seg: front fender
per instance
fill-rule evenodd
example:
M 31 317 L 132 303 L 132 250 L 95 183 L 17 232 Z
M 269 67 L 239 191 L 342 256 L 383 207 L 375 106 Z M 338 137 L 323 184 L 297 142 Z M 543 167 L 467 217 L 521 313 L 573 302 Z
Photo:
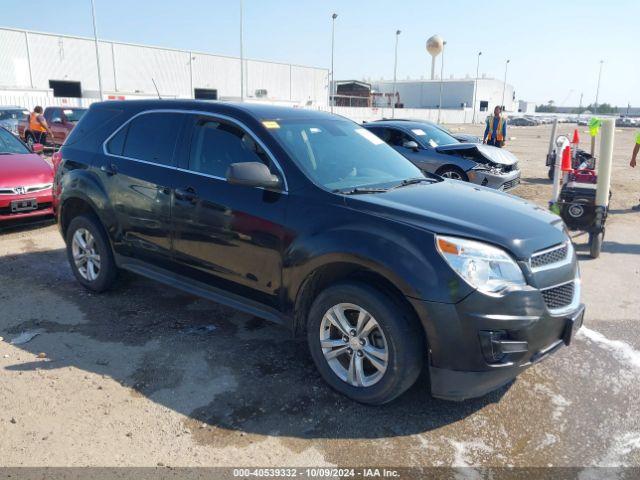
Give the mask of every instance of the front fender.
M 296 238 L 285 253 L 283 267 L 283 281 L 288 293 L 288 301 L 293 302 L 307 277 L 319 268 L 332 263 L 345 263 L 354 264 L 380 275 L 395 285 L 406 297 L 448 303 L 456 303 L 472 291 L 448 266 L 436 251 L 433 234 L 399 224 L 395 225 L 373 226 L 369 224 L 350 225 Z

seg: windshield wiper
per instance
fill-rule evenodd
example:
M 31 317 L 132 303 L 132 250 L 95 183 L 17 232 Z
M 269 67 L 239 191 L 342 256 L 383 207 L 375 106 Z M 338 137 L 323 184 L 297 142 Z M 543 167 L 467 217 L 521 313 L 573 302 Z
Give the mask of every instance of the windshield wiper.
M 387 191 L 388 189 L 383 188 L 363 187 L 356 187 L 349 190 L 342 190 L 338 189 L 334 190 L 334 193 L 338 193 L 346 195 L 360 194 L 377 193 L 382 193 Z
M 403 180 L 401 183 L 391 188 L 394 189 L 401 188 L 405 186 L 416 184 L 424 182 L 434 183 L 437 180 L 430 178 L 422 177 L 418 177 L 416 178 L 412 178 Z

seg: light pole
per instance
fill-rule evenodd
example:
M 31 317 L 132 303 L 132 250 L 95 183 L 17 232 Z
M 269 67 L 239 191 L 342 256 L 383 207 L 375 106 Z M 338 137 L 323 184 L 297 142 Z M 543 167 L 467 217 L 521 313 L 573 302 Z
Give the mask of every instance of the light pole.
M 394 70 L 393 91 L 393 95 L 392 100 L 393 101 L 392 108 L 392 118 L 395 118 L 396 93 L 397 68 L 398 45 L 398 41 L 401 30 L 396 31 L 395 45 L 395 49 Z
M 239 4 L 240 8 L 240 23 L 239 27 L 240 39 L 240 72 L 241 90 L 240 94 L 241 102 L 244 102 L 244 95 L 245 97 L 244 88 L 245 84 L 244 83 L 244 66 L 243 43 L 243 0 L 240 0 Z
M 483 52 L 479 51 L 477 57 L 477 65 L 475 83 L 474 87 L 473 100 L 473 110 L 472 123 L 475 124 L 476 120 L 476 97 L 478 85 L 479 71 L 480 58 Z
M 331 80 L 329 86 L 330 95 L 329 93 L 330 110 L 333 114 L 333 106 L 335 101 L 333 91 L 334 93 L 334 56 L 335 34 L 335 21 L 338 16 L 337 13 L 333 13 L 331 19 L 332 17 L 332 28 L 331 51 Z
M 505 63 L 505 70 L 503 86 L 502 99 L 501 106 L 501 110 L 505 110 L 504 109 L 505 94 L 507 77 L 508 63 L 509 65 L 510 61 L 508 58 Z
M 598 79 L 597 86 L 595 102 L 594 110 L 597 115 L 598 109 L 599 91 L 600 87 L 601 77 L 604 60 L 601 60 L 600 63 Z
M 437 123 L 440 123 L 441 117 L 442 100 L 443 92 L 443 82 L 444 78 L 443 75 L 444 63 L 444 59 L 445 47 L 447 43 L 446 41 L 443 41 L 443 45 L 441 61 L 440 86 L 439 98 L 438 115 Z
M 96 23 L 95 4 L 94 0 L 91 0 L 92 13 L 92 17 L 94 37 L 95 48 L 96 54 L 97 67 L 98 79 L 98 86 L 99 90 L 100 100 L 101 102 L 103 99 L 103 92 L 101 75 L 100 64 L 99 50 L 97 28 Z

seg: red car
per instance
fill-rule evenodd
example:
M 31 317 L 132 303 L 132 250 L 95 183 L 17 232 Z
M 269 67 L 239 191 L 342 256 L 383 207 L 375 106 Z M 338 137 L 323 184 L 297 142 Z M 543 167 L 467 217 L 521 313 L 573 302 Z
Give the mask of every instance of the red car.
M 47 145 L 58 146 L 62 145 L 74 127 L 86 112 L 87 108 L 65 107 L 45 107 L 43 115 L 53 134 L 53 140 L 48 135 L 46 140 Z M 18 124 L 18 132 L 21 139 L 31 147 L 36 142 L 37 136 L 29 130 L 29 114 Z
M 0 225 L 5 221 L 30 217 L 53 215 L 52 196 L 53 168 L 49 163 L 31 150 L 6 129 L 0 127 Z M 36 144 L 34 150 L 41 151 L 43 146 Z

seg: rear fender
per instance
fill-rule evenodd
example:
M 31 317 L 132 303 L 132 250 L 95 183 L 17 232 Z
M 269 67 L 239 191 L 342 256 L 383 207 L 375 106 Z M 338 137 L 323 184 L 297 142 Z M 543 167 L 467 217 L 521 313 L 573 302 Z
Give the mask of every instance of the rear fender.
M 78 199 L 87 203 L 92 209 L 98 217 L 108 234 L 112 242 L 117 241 L 117 224 L 115 212 L 109 199 L 108 195 L 99 179 L 90 170 L 81 169 L 69 170 L 64 173 L 57 175 L 55 189 L 59 194 L 56 199 L 57 209 L 57 220 L 62 233 L 62 220 L 65 206 L 69 200 Z M 64 169 L 60 167 L 59 171 Z

